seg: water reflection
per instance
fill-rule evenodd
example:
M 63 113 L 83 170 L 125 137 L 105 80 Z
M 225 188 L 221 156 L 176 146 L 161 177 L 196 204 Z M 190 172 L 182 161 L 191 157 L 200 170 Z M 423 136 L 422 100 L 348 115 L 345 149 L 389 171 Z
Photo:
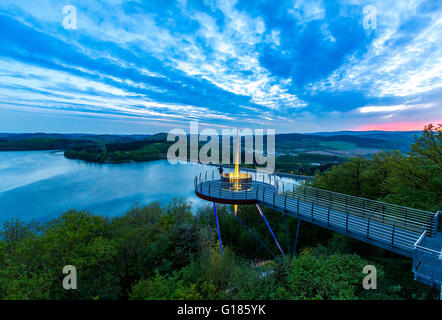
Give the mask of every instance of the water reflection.
M 0 221 L 13 217 L 20 217 L 27 221 L 34 219 L 44 221 L 53 218 L 70 209 L 88 210 L 96 214 L 114 216 L 124 213 L 136 203 L 143 204 L 156 200 L 165 205 L 174 197 L 180 197 L 191 201 L 194 209 L 199 207 L 204 202 L 193 194 L 193 180 L 196 173 L 204 169 L 205 165 L 191 164 L 183 164 L 171 165 L 165 160 L 141 163 L 113 164 L 98 164 L 66 159 L 61 153 L 51 152 L 27 152 L 0 152 Z

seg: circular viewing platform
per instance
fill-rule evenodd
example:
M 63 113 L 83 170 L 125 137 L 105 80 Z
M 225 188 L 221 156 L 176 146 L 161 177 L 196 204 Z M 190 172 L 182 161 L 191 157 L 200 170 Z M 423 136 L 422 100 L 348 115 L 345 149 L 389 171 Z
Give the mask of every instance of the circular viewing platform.
M 235 204 L 239 205 L 244 204 L 254 204 L 258 203 L 258 196 L 260 196 L 262 192 L 269 193 L 273 193 L 275 188 L 271 182 L 275 182 L 275 177 L 271 175 L 262 175 L 262 181 L 256 181 L 256 173 L 254 181 L 253 175 L 248 173 L 241 173 L 237 176 L 232 172 L 224 173 L 220 175 L 214 171 L 212 172 L 205 172 L 195 177 L 194 185 L 195 189 L 195 193 L 198 197 L 208 201 L 225 204 Z

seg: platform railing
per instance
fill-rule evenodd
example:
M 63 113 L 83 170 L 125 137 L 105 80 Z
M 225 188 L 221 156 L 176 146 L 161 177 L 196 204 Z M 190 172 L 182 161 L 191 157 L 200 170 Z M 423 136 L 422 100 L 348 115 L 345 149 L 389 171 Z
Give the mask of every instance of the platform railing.
M 280 203 L 279 207 L 282 207 L 281 201 L 284 201 L 287 208 L 293 207 L 293 201 L 300 207 L 297 211 L 311 212 L 311 220 L 325 220 L 328 225 L 335 225 L 346 231 L 355 231 L 369 239 L 370 238 L 380 239 L 385 243 L 387 243 L 393 247 L 405 246 L 410 250 L 419 234 L 424 230 L 424 226 L 415 225 L 412 231 L 410 227 L 405 233 L 404 222 L 400 219 L 385 217 L 382 219 L 374 212 L 367 211 L 362 214 L 357 215 L 355 211 L 351 212 L 346 207 L 330 202 L 322 202 L 312 197 L 299 195 L 297 197 L 291 198 L 280 196 Z
M 286 196 L 296 199 L 299 199 L 305 202 L 326 207 L 347 214 L 359 217 L 365 219 L 369 219 L 393 226 L 394 227 L 401 228 L 407 230 L 418 232 L 420 233 L 423 230 L 427 229 L 427 225 L 423 223 L 411 222 L 411 223 L 403 218 L 382 214 L 375 211 L 367 210 L 368 209 L 362 210 L 356 207 L 352 207 L 351 204 L 344 204 L 323 199 L 317 198 L 313 196 L 305 194 L 299 193 L 294 193 L 286 192 Z
M 257 172 L 258 175 L 273 176 L 300 181 L 312 181 L 316 178 L 314 176 L 302 175 L 293 174 L 278 172 L 269 172 L 262 169 L 246 168 L 242 168 L 241 166 L 241 172 L 249 173 L 250 174 L 254 176 L 255 176 Z M 227 171 L 234 171 L 234 166 L 230 165 L 223 165 L 223 168 Z
M 255 178 L 254 182 L 260 182 L 274 186 L 277 194 L 290 198 L 300 199 L 305 202 L 312 203 L 343 212 L 345 214 L 357 216 L 390 225 L 395 228 L 403 228 L 403 229 L 417 232 L 421 234 L 423 230 L 427 230 L 427 236 L 432 236 L 435 229 L 435 225 L 438 215 L 433 213 L 395 205 L 348 195 L 342 194 L 321 189 L 292 184 L 287 182 L 281 183 L 276 176 L 271 175 L 251 176 Z M 413 219 L 412 212 L 418 211 L 426 214 L 426 219 Z M 209 175 L 213 181 L 220 178 L 219 174 L 214 169 Z M 404 216 L 399 214 L 392 209 L 399 208 L 410 214 Z M 206 172 L 199 175 L 201 181 L 201 177 L 207 182 L 208 173 Z M 382 204 L 382 206 L 373 205 L 373 203 Z
M 375 211 L 354 206 L 350 203 L 335 202 L 335 201 L 322 198 L 306 193 L 287 191 L 285 193 L 288 197 L 299 198 L 308 203 L 313 203 L 324 206 L 331 206 L 332 209 L 348 214 L 358 216 L 362 218 L 370 218 L 374 221 L 377 221 L 407 230 L 422 232 L 422 230 L 427 230 L 432 228 L 431 224 L 415 221 L 408 220 L 402 217 Z
M 437 211 L 434 216 L 434 224 L 433 235 L 436 235 L 438 231 L 439 220 L 440 214 L 441 211 Z
M 437 251 L 429 248 L 426 242 L 428 241 L 427 237 L 427 231 L 424 231 L 414 245 L 413 263 L 412 270 L 415 275 L 415 278 L 418 277 L 425 280 L 432 285 L 436 284 L 439 288 L 442 284 L 442 252 Z
M 317 202 L 322 198 L 332 202 L 341 204 L 351 208 L 350 211 L 360 210 L 378 214 L 383 217 L 397 218 L 398 222 L 403 221 L 403 227 L 411 230 L 415 229 L 415 225 L 422 226 L 423 224 L 428 232 L 428 236 L 433 236 L 437 230 L 438 215 L 431 212 L 383 202 L 364 198 L 335 192 L 312 187 L 299 183 L 295 183 L 288 181 L 281 181 L 278 176 L 271 175 L 260 181 L 269 183 L 275 186 L 280 194 L 287 191 L 298 192 L 305 194 L 313 194 Z
M 392 247 L 407 250 L 411 255 L 415 241 L 425 229 L 425 225 L 413 222 L 407 222 L 402 218 L 379 214 L 370 210 L 353 209 L 350 205 L 345 205 L 321 198 L 316 198 L 309 193 L 302 194 L 296 193 L 291 195 L 287 192 L 279 193 L 273 184 L 267 183 L 274 180 L 270 177 L 264 177 L 263 181 L 254 181 L 249 184 L 241 184 L 245 190 L 241 191 L 232 191 L 222 187 L 227 183 L 216 179 L 217 173 L 201 174 L 195 177 L 195 187 L 197 192 L 213 198 L 234 200 L 255 200 L 280 210 L 292 212 L 312 221 L 335 227 L 347 232 L 355 233 L 368 239 L 379 241 Z M 236 184 L 232 183 L 232 187 Z
M 428 232 L 427 236 L 433 236 L 437 227 L 437 220 L 438 216 L 431 212 L 406 207 L 359 197 L 339 193 L 302 185 L 291 184 L 288 182 L 277 182 L 276 186 L 280 194 L 289 191 L 298 194 L 309 195 L 315 198 L 315 201 L 325 201 L 339 204 L 352 212 L 356 214 L 367 212 L 375 213 L 377 216 L 384 217 L 396 218 L 398 222 L 403 221 L 403 228 L 413 230 L 417 224 L 420 228 L 423 224 Z

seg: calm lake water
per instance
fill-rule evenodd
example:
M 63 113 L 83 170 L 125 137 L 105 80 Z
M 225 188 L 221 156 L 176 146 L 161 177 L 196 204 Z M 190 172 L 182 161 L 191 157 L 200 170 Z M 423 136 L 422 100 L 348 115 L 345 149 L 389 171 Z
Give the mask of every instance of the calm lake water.
M 123 214 L 137 203 L 144 204 L 157 200 L 165 205 L 176 196 L 191 201 L 194 210 L 205 203 L 194 195 L 193 185 L 194 177 L 198 172 L 208 168 L 203 165 L 193 164 L 182 164 L 172 165 L 166 160 L 138 163 L 116 164 L 98 164 L 66 159 L 62 152 L 42 151 L 26 151 L 24 152 L 0 152 L 0 222 L 13 217 L 19 217 L 26 221 L 34 220 L 45 221 L 56 217 L 70 209 L 87 210 L 95 214 L 113 216 Z

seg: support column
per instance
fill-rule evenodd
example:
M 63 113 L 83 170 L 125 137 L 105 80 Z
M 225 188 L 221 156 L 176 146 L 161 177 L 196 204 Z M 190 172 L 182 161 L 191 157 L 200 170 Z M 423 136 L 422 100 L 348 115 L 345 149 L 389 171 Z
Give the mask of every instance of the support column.
M 301 219 L 298 217 L 296 234 L 295 239 L 295 241 L 293 251 L 293 255 L 296 255 L 297 244 L 298 240 L 299 229 L 300 227 Z
M 214 201 L 213 203 L 215 216 L 217 228 L 219 238 L 219 242 L 221 254 L 221 255 L 223 259 L 223 249 L 221 237 L 219 223 L 218 217 L 216 209 L 216 205 Z
M 275 230 L 279 225 L 279 224 L 282 220 L 284 217 L 284 215 L 281 215 L 277 222 L 274 225 Z M 253 256 L 254 258 L 260 249 L 261 249 L 262 245 L 256 249 L 254 254 Z M 264 240 L 267 239 L 267 236 L 266 236 Z
M 238 216 L 233 215 L 246 229 L 261 245 L 262 246 L 274 257 L 276 258 L 276 256 L 265 244 L 261 239 L 259 239 L 257 235 L 249 228 L 248 227 Z
M 286 239 L 287 247 L 287 251 L 290 255 L 290 245 L 289 236 L 288 221 L 288 217 L 287 212 L 285 212 L 285 216 L 286 232 Z
M 283 255 L 285 255 L 277 239 L 272 230 L 263 213 L 259 205 L 257 203 L 256 206 L 269 230 L 274 239 L 277 246 L 280 251 Z

